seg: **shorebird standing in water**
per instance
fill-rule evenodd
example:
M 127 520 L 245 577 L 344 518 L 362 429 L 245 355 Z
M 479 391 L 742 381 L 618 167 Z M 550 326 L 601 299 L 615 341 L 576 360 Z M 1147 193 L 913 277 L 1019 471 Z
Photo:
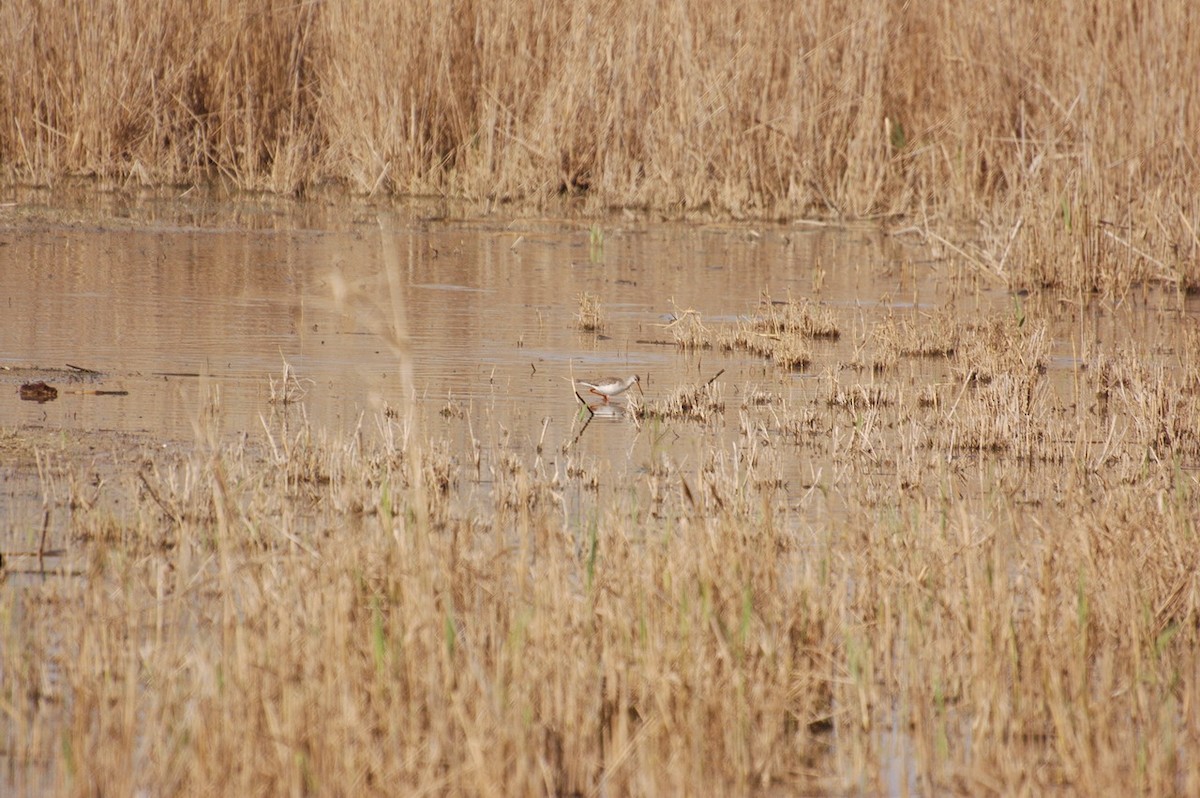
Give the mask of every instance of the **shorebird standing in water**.
M 588 389 L 589 393 L 602 397 L 604 404 L 608 403 L 609 399 L 627 391 L 630 387 L 637 385 L 640 392 L 640 377 L 635 374 L 623 379 L 615 377 L 604 377 L 590 381 L 579 380 L 577 384 Z

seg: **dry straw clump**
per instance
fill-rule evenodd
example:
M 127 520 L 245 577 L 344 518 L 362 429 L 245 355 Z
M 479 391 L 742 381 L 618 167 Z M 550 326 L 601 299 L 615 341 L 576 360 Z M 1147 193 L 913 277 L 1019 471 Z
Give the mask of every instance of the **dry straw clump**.
M 714 379 L 702 385 L 680 385 L 667 398 L 660 400 L 652 400 L 637 407 L 636 411 L 639 418 L 675 419 L 708 422 L 720 420 L 725 410 L 725 405 L 720 384 Z
M 674 308 L 672 319 L 665 327 L 671 332 L 674 343 L 682 349 L 707 349 L 713 347 L 713 336 L 711 331 L 703 324 L 700 312 L 690 308 L 681 310 L 672 303 Z
M 955 353 L 961 332 L 959 320 L 953 312 L 943 310 L 931 313 L 922 313 L 914 318 L 897 318 L 892 314 L 873 329 L 871 337 L 878 349 L 877 362 L 893 364 L 901 357 L 949 357 Z
M 831 310 L 806 299 L 796 300 L 790 297 L 785 301 L 774 300 L 765 293 L 760 300 L 759 306 L 750 321 L 751 328 L 764 334 L 778 336 L 797 336 L 810 339 L 819 338 L 836 340 L 841 334 Z
M 765 293 L 754 314 L 747 319 L 740 320 L 734 327 L 721 330 L 715 336 L 721 349 L 746 351 L 769 359 L 784 369 L 802 369 L 812 361 L 812 350 L 809 342 L 814 338 L 835 339 L 841 335 L 831 311 L 806 299 L 800 300 L 774 301 Z
M 587 332 L 598 332 L 604 329 L 606 321 L 598 296 L 586 291 L 580 294 L 578 298 L 578 309 L 576 315 L 576 325 L 578 329 Z

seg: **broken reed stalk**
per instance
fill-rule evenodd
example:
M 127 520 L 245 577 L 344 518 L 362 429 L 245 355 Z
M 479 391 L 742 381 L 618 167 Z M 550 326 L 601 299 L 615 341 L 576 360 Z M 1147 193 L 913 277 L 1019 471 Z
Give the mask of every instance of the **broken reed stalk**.
M 579 402 L 588 410 L 590 416 L 594 416 L 595 412 L 589 404 L 579 392 L 578 390 L 575 390 L 574 393 Z
M 581 394 L 578 389 L 579 383 L 574 376 L 573 365 L 573 359 L 569 363 L 569 378 L 573 393 L 582 406 L 588 410 L 589 414 L 589 421 L 595 414 L 595 412 Z

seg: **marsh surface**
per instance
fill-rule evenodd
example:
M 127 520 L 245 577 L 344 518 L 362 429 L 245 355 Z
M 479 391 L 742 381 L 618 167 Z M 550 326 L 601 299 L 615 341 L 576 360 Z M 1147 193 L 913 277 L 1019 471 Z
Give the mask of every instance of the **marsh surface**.
M 357 615 L 328 623 L 293 617 L 287 601 L 339 608 L 344 591 L 330 574 L 354 574 L 355 606 L 395 607 L 386 634 L 431 645 L 424 655 L 397 648 L 397 664 L 438 656 L 451 673 L 464 655 L 439 630 L 493 634 L 523 642 L 527 627 L 548 674 L 570 679 L 579 702 L 559 720 L 538 690 L 547 676 L 511 675 L 545 719 L 503 726 L 521 750 L 599 716 L 602 738 L 646 746 L 645 778 L 668 778 L 678 730 L 697 703 L 654 709 L 674 721 L 638 726 L 652 699 L 596 694 L 601 674 L 643 668 L 649 696 L 671 695 L 680 673 L 700 662 L 733 664 L 687 675 L 694 696 L 710 696 L 718 719 L 754 706 L 782 722 L 747 726 L 763 736 L 764 763 L 719 774 L 726 781 L 880 790 L 956 785 L 957 764 L 1016 785 L 1042 755 L 1043 701 L 987 728 L 1019 750 L 997 766 L 974 757 L 965 724 L 986 717 L 992 691 L 1047 682 L 1021 673 L 1044 660 L 1013 657 L 995 680 L 978 674 L 995 660 L 990 633 L 1074 652 L 1072 619 L 1095 626 L 1085 640 L 1127 638 L 1125 602 L 1139 590 L 1139 641 L 1156 648 L 1195 612 L 1194 571 L 1178 545 L 1190 518 L 1200 446 L 1200 303 L 1185 293 L 1150 287 L 1119 297 L 1014 294 L 971 259 L 922 245 L 918 231 L 862 226 L 681 224 L 626 217 L 605 220 L 460 218 L 428 207 L 384 212 L 368 206 L 113 198 L 82 210 L 25 203 L 0 209 L 0 450 L 3 551 L 10 590 L 9 654 L 29 650 L 27 732 L 9 731 L 31 763 L 65 721 L 57 696 L 107 688 L 125 647 L 77 664 L 61 642 L 65 622 L 83 639 L 123 618 L 170 690 L 123 693 L 131 707 L 162 698 L 166 723 L 196 700 L 194 673 L 213 667 L 223 594 L 260 604 L 237 624 L 278 612 L 281 651 L 314 630 L 359 630 Z M 570 385 L 572 377 L 639 374 L 645 391 L 590 419 Z M 554 771 L 558 784 L 589 784 L 611 773 L 604 742 Z M 1134 573 L 1106 530 L 1113 517 L 1149 537 Z M 1058 617 L 1075 599 L 1087 569 L 1101 620 Z M 962 689 L 961 708 L 942 706 L 942 681 L 922 677 L 927 659 Z M 149 735 L 138 721 L 113 738 L 112 750 L 139 751 Z M 594 673 L 554 654 L 583 643 L 595 647 Z M 22 400 L 18 386 L 37 380 L 58 388 L 55 400 Z M 242 685 L 268 704 L 275 689 L 250 665 Z M 1117 686 L 1097 687 L 1097 712 L 1123 713 Z M 581 329 L 582 295 L 599 302 L 599 330 Z M 88 759 L 119 782 L 129 771 L 117 755 Z M 676 641 L 662 664 L 628 647 Z M 728 660 L 732 627 L 760 642 Z M 299 707 L 338 693 L 329 683 L 306 688 Z M 742 695 L 729 682 L 770 683 L 777 694 Z M 1097 654 L 1081 646 L 1070 666 L 1084 674 Z M 294 652 L 325 662 L 328 639 Z M 788 668 L 776 667 L 779 640 L 793 641 Z M 643 636 L 630 636 L 623 620 L 641 613 Z M 696 745 L 725 745 L 696 725 Z M 132 778 L 156 780 L 152 756 Z M 974 634 L 973 659 L 963 660 L 961 638 Z M 1190 637 L 1179 636 L 1178 657 L 1190 662 Z M 13 783 L 42 780 L 37 763 Z M 1095 740 L 1087 750 L 1104 760 L 1109 743 Z M 373 661 L 351 646 L 349 665 Z M 458 608 L 443 607 L 444 578 Z M 214 722 L 197 715 L 197 738 Z
M 856 423 L 866 405 L 910 405 L 944 412 L 963 382 L 942 353 L 886 338 L 944 337 L 951 349 L 960 330 L 993 317 L 1023 324 L 1026 315 L 1046 325 L 1046 382 L 1063 407 L 1094 404 L 1094 397 L 1080 396 L 1079 375 L 1100 356 L 1134 340 L 1170 367 L 1200 310 L 1197 298 L 1155 291 L 1104 303 L 1071 296 L 1016 297 L 984 270 L 921 245 L 914 231 L 798 225 L 715 225 L 654 222 L 630 217 L 591 222 L 563 219 L 455 219 L 431 205 L 381 214 L 365 205 L 112 197 L 84 210 L 25 203 L 0 209 L 0 303 L 0 384 L 0 414 L 9 428 L 133 434 L 166 444 L 193 441 L 203 410 L 225 440 L 256 434 L 280 414 L 303 412 L 314 427 L 331 435 L 376 434 L 380 413 L 414 410 L 415 423 L 426 433 L 448 434 L 461 445 L 502 428 L 507 448 L 552 452 L 575 440 L 585 417 L 571 388 L 571 377 L 640 374 L 648 403 L 714 377 L 724 411 L 701 421 L 648 432 L 626 415 L 600 418 L 577 441 L 581 453 L 618 467 L 644 465 L 651 448 L 685 458 L 732 441 L 754 423 L 773 436 L 804 412 L 807 429 L 827 433 Z M 839 334 L 810 341 L 807 363 L 783 368 L 758 354 L 715 346 L 720 331 L 750 317 L 766 298 L 777 306 L 789 300 L 809 302 L 831 318 Z M 675 345 L 671 321 L 693 310 L 714 347 L 686 350 Z M 810 482 L 831 449 L 812 449 L 780 461 L 788 481 Z M 41 379 L 61 391 L 54 402 L 21 401 L 17 386 Z M 580 296 L 586 292 L 600 301 L 602 329 L 579 329 Z M 398 324 L 410 339 L 407 358 L 390 332 Z M 398 269 L 390 280 L 384 243 L 390 242 Z M 404 360 L 412 364 L 411 394 L 403 383 Z
M 501 221 L 424 220 L 420 210 L 395 216 L 393 237 L 401 259 L 400 301 L 410 335 L 417 402 L 431 419 L 452 400 L 471 410 L 501 413 L 515 436 L 541 437 L 544 418 L 559 437 L 577 410 L 569 376 L 640 373 L 651 397 L 725 367 L 724 381 L 734 397 L 750 384 L 801 396 L 821 370 L 848 360 L 858 334 L 884 314 L 938 308 L 963 293 L 962 272 L 947 273 L 875 228 L 708 226 L 617 220 L 596 224 L 558 219 Z M 404 403 L 397 353 L 386 338 L 394 314 L 374 209 L 191 206 L 162 201 L 132 220 L 104 215 L 68 224 L 10 220 L 0 238 L 4 260 L 0 291 L 8 310 L 0 321 L 0 362 L 11 382 L 42 369 L 68 387 L 121 387 L 130 393 L 119 401 L 64 396 L 55 404 L 23 404 L 6 397 L 5 414 L 13 423 L 143 432 L 169 439 L 191 439 L 203 381 L 221 389 L 225 433 L 255 429 L 286 361 L 309 388 L 304 398 L 310 421 L 341 432 L 355 428 L 362 413 Z M 673 312 L 694 308 L 707 323 L 730 321 L 753 310 L 765 290 L 776 300 L 810 296 L 834 308 L 846 334 L 804 371 L 778 375 L 758 358 L 680 355 L 665 328 Z M 605 327 L 595 334 L 576 329 L 579 295 L 587 290 L 600 298 Z M 970 280 L 961 303 L 974 311 L 1007 301 L 1002 291 L 979 292 Z M 345 283 L 347 301 L 335 302 L 337 281 Z M 70 363 L 104 375 L 70 374 Z

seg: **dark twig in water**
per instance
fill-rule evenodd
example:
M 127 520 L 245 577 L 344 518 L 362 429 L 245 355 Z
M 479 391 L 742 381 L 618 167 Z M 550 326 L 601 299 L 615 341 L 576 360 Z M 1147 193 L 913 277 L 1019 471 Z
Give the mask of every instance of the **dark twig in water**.
M 574 393 L 577 398 L 582 405 L 586 408 L 591 416 L 595 416 L 595 412 L 585 399 L 581 396 L 577 389 Z
M 178 523 L 181 519 L 180 513 L 172 506 L 167 503 L 158 493 L 150 483 L 147 478 L 144 471 L 138 471 L 137 474 L 148 493 L 151 497 L 169 517 Z
M 43 523 L 38 551 L 38 568 L 39 572 L 44 572 L 44 559 L 46 552 L 45 545 L 50 523 L 50 516 L 51 512 L 48 506 L 44 511 Z
M 571 445 L 573 446 L 577 445 L 586 430 L 595 416 L 594 410 L 593 412 L 590 407 L 588 407 L 590 414 L 584 422 L 578 433 L 573 440 Z

